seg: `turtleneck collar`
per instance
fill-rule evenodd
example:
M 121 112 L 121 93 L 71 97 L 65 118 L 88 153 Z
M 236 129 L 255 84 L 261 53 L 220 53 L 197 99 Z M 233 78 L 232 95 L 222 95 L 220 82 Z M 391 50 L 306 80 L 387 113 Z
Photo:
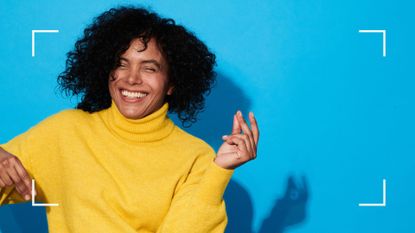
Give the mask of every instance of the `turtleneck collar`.
M 121 138 L 130 142 L 136 143 L 147 142 L 152 142 L 160 140 L 164 138 L 169 135 L 172 131 L 174 127 L 174 123 L 169 119 L 167 115 L 168 109 L 168 103 L 166 103 L 160 108 L 146 117 L 139 119 L 129 119 L 123 116 L 121 112 L 118 109 L 115 103 L 112 101 L 111 107 L 107 109 L 100 111 L 99 114 L 105 123 L 112 133 Z

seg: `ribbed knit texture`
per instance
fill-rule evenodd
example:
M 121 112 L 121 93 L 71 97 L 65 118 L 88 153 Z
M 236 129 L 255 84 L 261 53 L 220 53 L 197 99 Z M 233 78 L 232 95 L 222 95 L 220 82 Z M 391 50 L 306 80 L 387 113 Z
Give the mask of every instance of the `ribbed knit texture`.
M 113 103 L 109 109 L 91 114 L 78 110 L 65 110 L 48 118 L 26 132 L 16 137 L 0 147 L 17 156 L 35 180 L 37 194 L 35 202 L 58 203 L 59 207 L 46 207 L 49 230 L 52 233 L 119 232 L 128 233 L 132 232 L 183 233 L 215 233 L 224 232 L 227 220 L 223 194 L 233 172 L 218 166 L 213 162 L 215 153 L 211 147 L 201 140 L 181 130 L 167 116 L 168 104 L 163 105 L 160 109 L 142 119 L 136 120 L 128 120 L 121 114 Z M 0 191 L 0 204 L 10 204 L 24 201 L 14 188 L 6 188 Z

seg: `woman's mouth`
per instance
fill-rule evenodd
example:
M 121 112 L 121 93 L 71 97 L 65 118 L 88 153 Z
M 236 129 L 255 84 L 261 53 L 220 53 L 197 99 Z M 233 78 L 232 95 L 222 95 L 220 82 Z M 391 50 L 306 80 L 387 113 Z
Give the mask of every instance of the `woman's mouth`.
M 148 95 L 148 93 L 139 91 L 130 91 L 123 89 L 120 90 L 122 96 L 125 101 L 130 102 L 136 102 L 140 100 Z

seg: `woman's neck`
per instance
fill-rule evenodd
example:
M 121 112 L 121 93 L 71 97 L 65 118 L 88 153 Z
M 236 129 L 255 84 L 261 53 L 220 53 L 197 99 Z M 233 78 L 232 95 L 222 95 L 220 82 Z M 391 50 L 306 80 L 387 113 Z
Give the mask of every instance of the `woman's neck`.
M 136 119 L 129 119 L 122 115 L 116 106 L 114 102 L 112 102 L 111 107 L 107 109 L 103 110 L 98 113 L 104 121 L 107 126 L 113 134 L 123 139 L 133 143 L 152 142 L 160 140 L 168 136 L 172 131 L 174 127 L 174 123 L 169 119 L 167 115 L 168 109 L 168 103 L 166 103 L 159 109 L 143 118 L 135 120 Z

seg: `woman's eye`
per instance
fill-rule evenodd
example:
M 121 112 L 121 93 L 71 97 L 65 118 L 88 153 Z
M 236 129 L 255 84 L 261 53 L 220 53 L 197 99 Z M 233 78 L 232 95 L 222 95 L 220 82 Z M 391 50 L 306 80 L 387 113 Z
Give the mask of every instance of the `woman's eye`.
M 151 67 L 145 67 L 145 70 L 149 72 L 156 72 L 156 69 Z

